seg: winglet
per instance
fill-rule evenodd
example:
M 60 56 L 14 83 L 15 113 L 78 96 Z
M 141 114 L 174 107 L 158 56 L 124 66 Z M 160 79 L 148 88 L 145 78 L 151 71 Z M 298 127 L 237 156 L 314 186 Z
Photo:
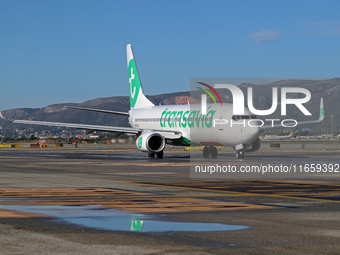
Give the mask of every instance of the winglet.
M 324 111 L 323 98 L 321 98 L 320 105 L 320 109 L 319 122 L 323 121 L 324 119 Z
M 13 122 L 13 120 L 5 118 L 0 110 L 0 118 L 6 121 L 8 121 Z
M 324 113 L 324 109 L 323 98 L 321 98 L 320 105 L 320 109 L 319 116 L 318 120 L 306 121 L 304 121 L 296 123 L 297 125 L 314 124 L 319 123 L 323 121 L 324 121 L 325 116 Z M 260 128 L 261 132 L 267 129 L 280 128 L 282 128 L 282 125 L 280 124 L 276 124 L 274 125 L 264 125 Z

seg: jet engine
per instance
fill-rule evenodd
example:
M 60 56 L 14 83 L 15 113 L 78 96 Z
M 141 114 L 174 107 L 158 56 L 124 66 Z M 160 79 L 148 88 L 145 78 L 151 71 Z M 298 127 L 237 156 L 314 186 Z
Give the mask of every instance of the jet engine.
M 136 140 L 136 145 L 139 150 L 143 152 L 156 153 L 163 151 L 164 148 L 166 143 L 165 138 L 161 135 L 157 133 L 152 133 L 148 132 L 146 133 L 142 133 Z
M 247 144 L 245 147 L 245 151 L 248 152 L 254 152 L 260 149 L 261 145 L 261 141 L 259 137 L 257 137 L 257 139 L 251 144 Z

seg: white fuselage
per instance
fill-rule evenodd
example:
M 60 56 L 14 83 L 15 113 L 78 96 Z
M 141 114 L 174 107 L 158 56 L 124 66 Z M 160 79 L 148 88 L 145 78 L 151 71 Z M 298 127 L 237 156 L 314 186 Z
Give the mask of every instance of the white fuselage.
M 241 144 L 250 144 L 256 140 L 259 134 L 260 129 L 256 126 L 256 122 L 255 116 L 252 116 L 249 110 L 245 107 L 245 114 L 241 116 L 233 116 L 231 104 L 223 104 L 223 106 L 211 104 L 208 104 L 205 116 L 201 112 L 201 105 L 171 105 L 155 106 L 148 108 L 139 108 L 130 110 L 129 124 L 134 128 L 151 130 L 178 131 L 193 144 L 208 145 L 212 145 L 235 146 Z M 250 119 L 252 124 L 248 125 Z

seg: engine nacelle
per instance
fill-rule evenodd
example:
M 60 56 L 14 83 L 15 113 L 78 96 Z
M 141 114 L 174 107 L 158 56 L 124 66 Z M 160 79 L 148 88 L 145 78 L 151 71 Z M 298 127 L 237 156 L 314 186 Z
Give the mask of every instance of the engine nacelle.
M 245 150 L 247 152 L 254 152 L 260 149 L 261 145 L 261 141 L 259 137 L 257 137 L 257 138 L 252 144 L 246 145 Z
M 136 140 L 136 145 L 139 150 L 143 152 L 147 152 L 156 153 L 161 152 L 164 148 L 166 143 L 165 138 L 161 135 L 157 133 L 155 133 L 148 132 L 140 135 Z

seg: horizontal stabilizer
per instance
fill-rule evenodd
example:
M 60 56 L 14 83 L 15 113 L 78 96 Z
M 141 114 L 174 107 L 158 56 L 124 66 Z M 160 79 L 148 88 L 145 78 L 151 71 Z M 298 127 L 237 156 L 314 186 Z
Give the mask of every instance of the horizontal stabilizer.
M 123 112 L 115 111 L 105 110 L 89 108 L 74 106 L 66 106 L 66 108 L 82 110 L 89 111 L 99 112 L 103 113 L 114 114 L 118 115 L 129 116 L 129 113 L 127 112 Z

